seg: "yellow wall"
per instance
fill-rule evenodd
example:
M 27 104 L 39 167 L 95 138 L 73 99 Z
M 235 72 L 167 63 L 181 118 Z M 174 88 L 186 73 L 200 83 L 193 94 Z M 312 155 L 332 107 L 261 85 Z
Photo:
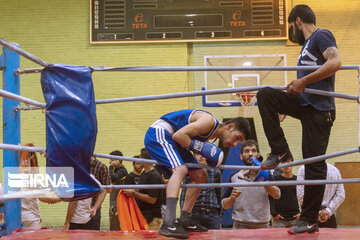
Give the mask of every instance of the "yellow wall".
M 288 65 L 295 65 L 300 48 L 295 46 L 286 47 L 284 41 L 234 42 L 185 43 L 89 45 L 89 1 L 19 0 L 15 1 L 1 0 L 0 35 L 6 40 L 19 43 L 23 49 L 48 62 L 77 65 L 117 67 L 124 66 L 184 66 L 189 65 L 202 66 L 204 55 L 267 54 L 286 54 Z M 184 98 L 179 99 L 102 105 L 97 106 L 99 132 L 95 152 L 100 153 L 107 153 L 118 148 L 127 156 L 137 155 L 143 144 L 143 137 L 148 126 L 162 114 L 179 109 L 197 107 L 202 108 L 200 97 L 190 99 Z M 93 77 L 96 99 L 103 99 L 200 90 L 204 83 L 203 73 L 187 73 L 183 72 L 167 73 L 121 73 L 113 72 L 103 73 L 95 72 Z M 318 0 L 306 1 L 288 0 L 289 8 L 295 4 L 304 3 L 310 5 L 316 13 L 319 27 L 331 30 L 336 37 L 343 64 L 360 64 L 360 53 L 357 45 L 360 36 L 359 21 L 360 2 L 356 0 L 332 1 Z M 333 128 L 327 153 L 357 147 L 358 137 L 358 127 L 357 104 L 346 100 L 337 100 L 337 119 Z M 22 143 L 32 142 L 37 146 L 45 146 L 45 120 L 43 111 L 21 112 Z M 41 203 L 41 210 L 44 226 L 62 227 L 66 212 L 66 203 L 49 206 Z M 299 121 L 288 118 L 283 125 L 288 141 L 296 159 L 301 159 L 301 127 Z M 39 74 L 21 75 L 21 95 L 43 102 Z M 353 71 L 343 71 L 337 74 L 336 91 L 351 94 L 358 94 L 357 74 Z M 260 119 L 256 109 L 254 116 L 259 143 L 263 155 L 270 151 L 263 133 Z M 213 108 L 208 110 L 215 113 L 219 119 L 238 116 L 239 112 L 237 108 Z M 108 227 L 108 199 L 106 199 L 102 213 L 102 227 Z M 358 160 L 359 154 L 352 154 L 329 162 Z M 37 68 L 37 65 L 21 57 L 21 68 Z M 288 80 L 295 79 L 295 72 L 288 72 Z M 41 164 L 46 163 L 42 156 Z M 129 171 L 131 164 L 127 164 Z

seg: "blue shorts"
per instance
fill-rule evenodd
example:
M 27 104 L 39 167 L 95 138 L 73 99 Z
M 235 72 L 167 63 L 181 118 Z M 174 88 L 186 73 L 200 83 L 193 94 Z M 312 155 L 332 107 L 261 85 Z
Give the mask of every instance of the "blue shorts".
M 173 169 L 180 165 L 184 165 L 184 163 L 198 163 L 198 162 L 191 152 L 183 147 L 172 139 L 172 135 L 168 131 L 163 128 L 156 128 L 150 127 L 147 132 L 145 136 L 144 143 L 147 150 L 151 158 L 157 161 L 158 163 L 163 165 L 170 169 Z

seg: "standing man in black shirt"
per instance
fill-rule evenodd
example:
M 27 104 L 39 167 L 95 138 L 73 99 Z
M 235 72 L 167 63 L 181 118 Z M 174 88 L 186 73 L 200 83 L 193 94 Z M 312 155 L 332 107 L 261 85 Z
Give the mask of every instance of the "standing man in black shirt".
M 119 185 L 124 184 L 124 181 L 127 176 L 127 170 L 122 164 L 122 160 L 110 159 L 110 165 L 109 169 L 111 180 L 112 185 Z M 110 194 L 110 203 L 109 212 L 110 230 L 113 231 L 121 231 L 121 228 L 118 215 L 117 208 L 117 197 L 120 190 L 121 189 L 113 189 Z M 110 152 L 110 155 L 121 156 L 123 156 L 122 152 L 118 150 L 117 150 Z
M 324 155 L 327 149 L 332 125 L 335 120 L 335 104 L 334 97 L 316 95 L 303 92 L 305 88 L 334 92 L 335 84 L 335 72 L 342 68 L 335 37 L 329 30 L 316 28 L 316 16 L 308 5 L 296 5 L 291 11 L 288 18 L 288 22 L 294 37 L 290 39 L 303 46 L 298 58 L 298 66 L 321 66 L 316 70 L 297 70 L 297 79 L 290 82 L 287 86 L 287 92 L 267 87 L 260 90 L 257 94 L 258 107 L 262 120 L 264 131 L 271 148 L 271 154 L 260 166 L 264 169 L 273 169 L 281 162 L 287 161 L 291 153 L 278 117 L 278 113 L 289 115 L 301 121 L 302 129 L 302 148 L 303 158 L 307 158 Z M 318 223 L 318 214 L 324 194 L 325 185 L 306 185 L 304 193 L 304 200 L 300 219 L 287 233 L 294 234 L 315 233 L 319 232 Z M 315 180 L 326 179 L 327 169 L 325 160 L 305 165 L 305 180 Z
M 274 227 L 281 228 L 285 227 L 286 228 L 292 227 L 299 219 L 300 217 L 299 204 L 297 198 L 296 186 L 278 186 L 281 192 L 281 195 L 279 199 L 274 199 L 269 195 L 270 203 L 270 207 L 271 213 L 273 217 L 273 221 Z M 297 176 L 292 173 L 292 167 L 287 167 L 280 169 L 283 171 L 278 174 L 274 174 L 275 181 L 287 181 L 296 180 Z M 292 160 L 290 159 L 286 162 L 291 162 Z
M 128 185 L 135 184 L 139 184 L 141 174 L 143 170 L 143 163 L 137 162 L 133 162 L 133 171 L 127 175 L 126 179 L 125 180 L 125 184 Z M 140 155 L 135 155 L 134 158 L 140 158 Z
M 163 196 L 162 195 L 164 191 L 163 189 L 139 189 L 138 191 L 133 189 L 124 189 L 124 193 L 128 196 L 132 196 L 136 198 L 137 203 L 140 210 L 147 222 L 151 230 L 159 230 L 162 223 L 161 207 L 162 203 Z M 148 184 L 163 184 L 163 180 L 158 172 L 154 167 L 152 163 L 143 163 L 144 169 L 143 173 L 142 173 L 140 178 L 139 185 Z M 143 158 L 147 158 L 144 153 L 139 157 Z

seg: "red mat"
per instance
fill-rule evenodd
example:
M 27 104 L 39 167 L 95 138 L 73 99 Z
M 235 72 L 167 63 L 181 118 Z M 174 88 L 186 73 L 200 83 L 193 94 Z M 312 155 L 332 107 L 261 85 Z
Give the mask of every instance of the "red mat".
M 265 228 L 263 229 L 256 229 L 252 230 L 248 229 L 240 230 L 210 230 L 205 233 L 190 233 L 190 239 L 197 240 L 212 240 L 218 239 L 231 240 L 235 239 L 240 240 L 259 240 L 263 239 L 270 240 L 337 240 L 360 239 L 360 228 L 341 228 L 335 229 L 321 228 L 319 234 L 293 235 L 289 235 L 286 228 Z M 89 240 L 99 240 L 140 239 L 174 239 L 158 235 L 156 231 L 123 232 L 109 231 L 67 230 L 57 230 L 45 229 L 30 231 L 22 229 L 19 229 L 3 239 L 10 240 L 22 240 L 26 239 L 37 240 L 80 240 L 84 239 Z

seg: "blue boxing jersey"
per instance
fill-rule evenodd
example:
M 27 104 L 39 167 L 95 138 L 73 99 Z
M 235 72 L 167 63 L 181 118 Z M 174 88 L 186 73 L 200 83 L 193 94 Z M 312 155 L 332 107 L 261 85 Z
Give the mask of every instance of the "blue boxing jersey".
M 207 111 L 190 109 L 184 109 L 186 110 L 181 110 L 170 113 L 167 114 L 159 118 L 169 123 L 172 127 L 174 131 L 175 132 L 182 128 L 190 123 L 190 119 L 192 115 L 195 111 L 201 111 L 205 112 Z M 216 130 L 219 126 L 219 122 L 214 116 L 214 126 L 210 133 L 208 135 L 204 136 L 197 136 L 193 138 L 196 139 L 200 141 L 207 141 L 210 137 Z M 208 114 L 212 115 L 211 113 Z
M 322 65 L 327 61 L 323 56 L 323 52 L 330 47 L 337 47 L 335 38 L 331 32 L 327 30 L 323 29 L 317 29 L 305 42 L 299 56 L 298 61 L 298 66 L 307 66 Z M 300 102 L 302 106 L 312 105 L 316 110 L 324 111 L 335 110 L 335 104 L 334 97 L 329 97 L 304 93 L 300 93 Z M 334 92 L 335 78 L 335 73 L 333 75 L 320 81 L 307 85 L 306 88 L 308 88 Z M 297 78 L 299 79 L 313 72 L 311 71 L 297 70 Z

